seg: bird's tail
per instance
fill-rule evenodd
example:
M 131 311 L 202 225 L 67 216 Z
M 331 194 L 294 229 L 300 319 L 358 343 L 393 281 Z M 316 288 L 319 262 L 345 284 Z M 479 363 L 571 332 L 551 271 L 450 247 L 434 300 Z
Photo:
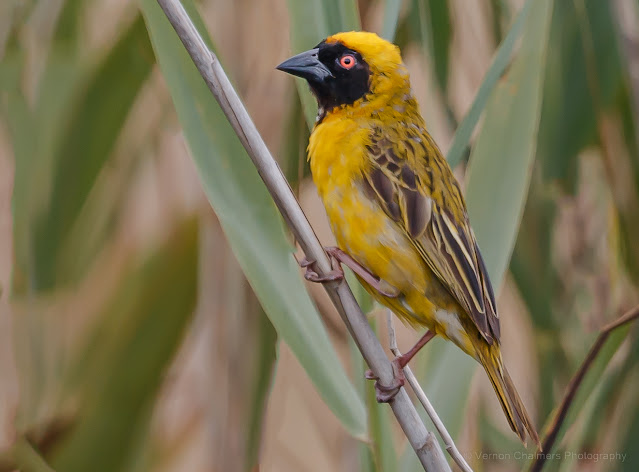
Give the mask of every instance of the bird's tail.
M 531 439 L 535 442 L 541 452 L 541 447 L 538 435 L 532 422 L 505 366 L 502 360 L 498 344 L 489 345 L 485 345 L 476 348 L 477 355 L 487 374 L 500 401 L 503 410 L 507 418 L 511 428 L 519 437 L 525 446 L 526 444 L 526 431 Z

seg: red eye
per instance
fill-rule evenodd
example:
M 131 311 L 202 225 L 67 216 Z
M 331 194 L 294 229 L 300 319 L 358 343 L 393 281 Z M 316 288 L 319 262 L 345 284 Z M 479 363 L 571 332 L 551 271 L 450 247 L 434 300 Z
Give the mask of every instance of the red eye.
M 343 68 L 348 70 L 355 66 L 357 62 L 356 58 L 351 54 L 345 54 L 339 59 L 339 63 Z

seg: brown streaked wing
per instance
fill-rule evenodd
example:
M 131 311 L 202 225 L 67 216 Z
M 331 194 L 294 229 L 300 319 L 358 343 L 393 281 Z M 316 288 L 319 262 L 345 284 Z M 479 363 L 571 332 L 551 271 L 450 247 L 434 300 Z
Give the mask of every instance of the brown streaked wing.
M 488 277 L 488 273 L 482 256 L 476 241 L 473 236 L 475 251 L 479 264 L 480 274 L 482 279 L 483 291 L 485 295 L 485 303 L 487 311 L 487 315 L 489 323 L 496 339 L 500 340 L 500 326 L 498 313 L 492 286 Z
M 452 172 L 436 147 L 427 149 L 424 145 L 418 146 L 410 142 L 413 152 L 421 151 L 423 158 L 414 162 L 405 155 L 405 147 L 394 145 L 388 138 L 374 139 L 372 145 L 368 147 L 372 167 L 366 178 L 368 184 L 373 190 L 385 212 L 403 228 L 427 264 L 462 307 L 466 310 L 484 339 L 489 343 L 499 339 L 500 331 L 494 296 L 484 263 L 469 225 L 461 196 L 454 195 L 457 185 Z M 430 188 L 424 186 L 425 181 L 432 185 L 439 185 L 448 197 L 441 196 L 441 202 L 432 201 Z M 432 182 L 425 173 L 420 179 L 420 164 L 424 164 L 421 172 L 426 172 L 434 166 L 444 174 L 439 177 L 443 182 Z M 459 212 L 465 220 L 458 223 L 453 215 Z M 431 142 L 430 136 L 424 136 L 419 142 Z M 446 208 L 446 204 L 457 206 L 450 209 Z M 435 156 L 429 155 L 429 151 L 439 154 Z
M 480 273 L 474 260 L 474 251 L 470 253 L 470 248 L 464 243 L 466 238 L 457 230 L 458 226 L 440 209 L 436 208 L 433 212 L 432 230 L 438 234 L 437 240 L 441 241 L 440 251 L 424 251 L 434 266 L 438 268 L 438 272 L 444 274 L 444 283 L 469 315 L 486 341 L 492 343 L 494 335 L 491 331 L 486 313 Z M 423 238 L 417 244 L 424 243 L 427 248 L 429 244 Z

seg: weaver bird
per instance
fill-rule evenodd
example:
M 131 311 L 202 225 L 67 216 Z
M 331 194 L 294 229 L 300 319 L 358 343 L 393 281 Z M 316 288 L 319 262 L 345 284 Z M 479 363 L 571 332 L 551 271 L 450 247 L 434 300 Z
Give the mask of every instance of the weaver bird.
M 436 335 L 451 341 L 482 364 L 495 390 L 511 427 L 525 444 L 526 432 L 539 445 L 538 436 L 503 362 L 500 350 L 500 323 L 491 284 L 470 224 L 462 192 L 442 153 L 428 132 L 411 89 L 408 71 L 402 61 L 399 48 L 372 33 L 348 32 L 330 36 L 315 48 L 297 55 L 279 65 L 278 69 L 306 79 L 318 103 L 319 110 L 308 148 L 312 176 L 326 209 L 338 247 L 326 249 L 335 263 L 332 272 L 320 278 L 307 261 L 306 278 L 320 282 L 342 278 L 339 261 L 351 268 L 371 295 L 412 327 L 424 327 L 429 330 L 410 351 L 394 360 L 395 382 L 389 386 L 376 385 L 378 401 L 390 401 L 404 382 L 402 369 L 420 348 Z

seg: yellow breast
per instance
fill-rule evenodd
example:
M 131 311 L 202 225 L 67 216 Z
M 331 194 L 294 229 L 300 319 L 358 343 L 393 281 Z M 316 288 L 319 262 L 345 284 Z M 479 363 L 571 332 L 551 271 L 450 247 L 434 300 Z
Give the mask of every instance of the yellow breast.
M 366 146 L 370 141 L 370 129 L 360 126 L 356 120 L 345 120 L 327 119 L 315 128 L 309 143 L 309 153 L 312 175 L 326 209 L 338 246 L 375 274 L 400 289 L 410 289 L 425 286 L 425 266 L 418 253 L 404 233 L 384 212 L 376 201 L 366 194 L 363 174 L 367 171 L 370 162 L 366 155 Z

